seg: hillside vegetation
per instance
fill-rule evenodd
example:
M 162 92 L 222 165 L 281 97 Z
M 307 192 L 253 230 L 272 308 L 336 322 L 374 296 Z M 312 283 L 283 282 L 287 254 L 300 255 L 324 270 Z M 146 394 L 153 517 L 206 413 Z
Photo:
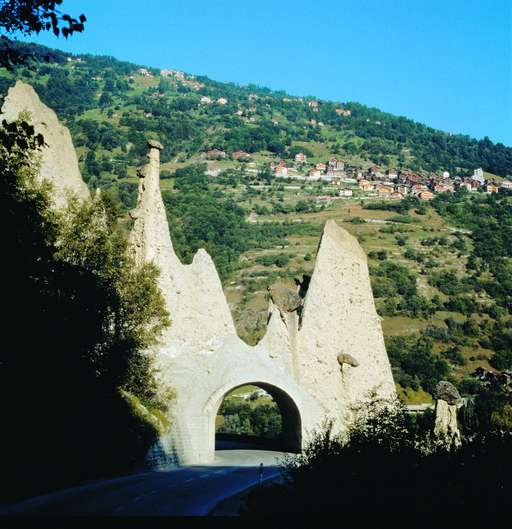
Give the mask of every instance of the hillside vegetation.
M 419 172 L 442 171 L 467 175 L 478 167 L 501 178 L 512 174 L 512 148 L 485 139 L 478 141 L 462 135 L 452 135 L 353 102 L 341 103 L 294 97 L 257 86 L 240 86 L 175 72 L 144 68 L 108 57 L 73 56 L 53 51 L 53 64 L 39 63 L 10 72 L 0 71 L 0 90 L 4 93 L 17 77 L 33 85 L 45 103 L 54 109 L 71 130 L 85 180 L 91 188 L 102 187 L 121 216 L 136 202 L 136 168 L 145 162 L 148 137 L 163 142 L 161 184 L 176 252 L 188 263 L 197 249 L 203 246 L 212 255 L 221 276 L 240 336 L 252 344 L 265 334 L 269 288 L 278 283 L 295 287 L 295 280 L 312 273 L 319 237 L 326 219 L 333 218 L 357 238 L 368 255 L 372 284 L 396 381 L 401 395 L 409 402 L 428 401 L 439 378 L 453 380 L 466 395 L 478 392 L 478 382 L 469 375 L 479 367 L 500 371 L 512 369 L 511 300 L 512 211 L 510 198 L 505 192 L 495 196 L 460 191 L 435 198 L 428 206 L 414 198 L 380 203 L 364 198 L 355 187 L 351 198 L 339 198 L 337 189 L 325 182 L 277 181 L 268 167 L 271 160 L 292 159 L 302 151 L 311 163 L 324 162 L 331 156 L 341 156 L 347 163 L 366 168 L 376 163 L 388 168 L 405 168 Z M 212 159 L 204 154 L 213 147 L 227 153 Z M 230 154 L 242 150 L 249 158 L 233 159 Z

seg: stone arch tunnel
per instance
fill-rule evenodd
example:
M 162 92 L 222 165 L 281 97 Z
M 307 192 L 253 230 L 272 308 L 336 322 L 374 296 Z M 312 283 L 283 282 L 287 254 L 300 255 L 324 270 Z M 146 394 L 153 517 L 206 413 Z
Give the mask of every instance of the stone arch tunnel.
M 298 406 L 290 395 L 283 389 L 275 385 L 258 381 L 248 381 L 247 383 L 241 384 L 231 388 L 226 392 L 222 396 L 218 401 L 215 413 L 210 415 L 210 421 L 213 417 L 214 424 L 213 427 L 215 433 L 215 419 L 219 409 L 225 398 L 236 389 L 243 386 L 254 386 L 262 389 L 271 396 L 278 408 L 281 416 L 282 424 L 282 431 L 279 440 L 279 446 L 283 451 L 294 452 L 300 452 L 302 447 L 302 423 L 301 414 Z

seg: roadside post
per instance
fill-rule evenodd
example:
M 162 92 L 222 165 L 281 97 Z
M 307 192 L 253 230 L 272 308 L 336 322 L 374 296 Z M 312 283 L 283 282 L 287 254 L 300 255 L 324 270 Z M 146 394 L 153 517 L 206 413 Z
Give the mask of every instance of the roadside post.
M 259 485 L 261 488 L 263 481 L 263 464 L 261 461 L 259 471 Z

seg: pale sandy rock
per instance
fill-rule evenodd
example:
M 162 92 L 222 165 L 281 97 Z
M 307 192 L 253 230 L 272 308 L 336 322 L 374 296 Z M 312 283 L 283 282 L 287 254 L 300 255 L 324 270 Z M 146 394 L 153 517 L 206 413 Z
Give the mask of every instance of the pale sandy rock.
M 236 335 L 233 319 L 223 292 L 221 283 L 211 257 L 203 249 L 197 252 L 190 265 L 183 265 L 176 255 L 172 245 L 166 213 L 159 186 L 159 154 L 162 146 L 156 142 L 150 141 L 149 163 L 144 171 L 144 177 L 140 179 L 138 204 L 132 215 L 135 220 L 131 236 L 131 243 L 137 262 L 152 261 L 161 269 L 159 282 L 172 322 L 162 339 L 163 346 L 160 352 L 173 356 L 188 352 L 200 352 L 207 353 L 216 349 L 222 341 L 222 337 Z
M 457 420 L 457 404 L 450 404 L 446 401 L 442 399 L 438 399 L 436 403 L 436 413 L 434 429 L 434 434 L 442 444 L 444 444 L 449 447 L 455 444 L 455 446 L 460 446 L 461 442 L 461 436 Z
M 55 112 L 42 103 L 34 89 L 30 85 L 18 80 L 9 90 L 2 107 L 2 114 L 0 118 L 11 122 L 17 120 L 21 112 L 27 112 L 31 115 L 29 120 L 34 127 L 36 132 L 43 135 L 46 145 L 42 150 L 39 178 L 51 180 L 54 191 L 53 196 L 56 206 L 60 208 L 65 205 L 70 192 L 75 194 L 82 199 L 87 199 L 90 195 L 86 184 L 82 179 L 79 169 L 78 161 L 69 130 L 59 122 Z
M 379 320 L 374 306 L 365 256 L 355 239 L 332 222 L 327 223 L 322 237 L 315 270 L 302 307 L 302 295 L 281 290 L 273 295 L 285 306 L 281 308 L 271 300 L 266 335 L 256 346 L 250 347 L 237 336 L 230 311 L 215 267 L 209 255 L 203 250 L 198 251 L 191 265 L 182 264 L 173 250 L 166 214 L 159 187 L 159 154 L 162 146 L 149 142 L 149 164 L 140 174 L 138 206 L 132 213 L 134 220 L 131 243 L 137 262 L 154 261 L 161 270 L 160 284 L 172 321 L 171 327 L 166 331 L 156 352 L 159 369 L 165 382 L 174 389 L 177 398 L 168 417 L 173 426 L 151 451 L 152 461 L 176 461 L 188 463 L 209 463 L 214 458 L 215 416 L 226 394 L 241 385 L 252 384 L 260 386 L 272 395 L 282 410 L 285 436 L 291 448 L 300 449 L 312 433 L 328 418 L 335 420 L 335 429 L 341 431 L 350 423 L 352 405 L 359 404 L 373 389 L 379 397 L 394 396 L 394 387 Z M 339 356 L 346 361 L 340 370 Z
M 355 238 L 338 226 L 334 220 L 328 220 L 325 226 L 316 260 L 314 271 L 307 291 L 302 314 L 302 324 L 299 331 L 297 355 L 299 366 L 299 382 L 327 408 L 331 417 L 336 420 L 339 428 L 350 418 L 349 407 L 368 398 L 372 391 L 380 398 L 391 398 L 396 394 L 390 365 L 386 351 L 379 317 L 376 313 L 365 254 Z M 338 360 L 339 354 L 349 354 L 360 364 L 357 368 L 343 369 L 341 375 Z

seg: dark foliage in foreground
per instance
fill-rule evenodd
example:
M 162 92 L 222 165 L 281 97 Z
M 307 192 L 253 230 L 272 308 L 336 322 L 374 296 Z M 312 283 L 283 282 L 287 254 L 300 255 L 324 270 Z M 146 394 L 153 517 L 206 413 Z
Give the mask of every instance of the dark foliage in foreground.
M 12 500 L 103 475 L 127 470 L 142 457 L 158 430 L 135 411 L 134 402 L 162 410 L 151 356 L 142 352 L 154 343 L 169 318 L 156 282 L 159 271 L 152 265 L 136 266 L 127 251 L 127 239 L 116 218 L 110 215 L 105 200 L 70 201 L 67 209 L 57 212 L 51 206 L 51 188 L 47 181 L 41 183 L 36 179 L 37 151 L 43 139 L 35 135 L 31 126 L 22 122 L 0 128 L 0 219 L 1 275 L 5 282 L 2 291 L 3 312 L 0 351 L 0 399 L 3 409 L 0 442 L 0 465 L 3 481 L 10 486 L 1 488 L 0 501 Z
M 475 435 L 464 441 L 460 449 L 448 450 L 438 445 L 429 433 L 431 425 L 426 417 L 421 425 L 408 415 L 400 405 L 387 408 L 374 402 L 363 419 L 350 430 L 345 444 L 338 438 L 332 435 L 329 427 L 315 436 L 304 453 L 294 460 L 290 459 L 283 467 L 284 483 L 270 485 L 250 493 L 243 516 L 330 516 L 342 521 L 344 515 L 351 520 L 368 516 L 381 519 L 414 520 L 423 523 L 446 516 L 451 519 L 489 516 L 493 519 L 508 512 L 510 495 L 512 491 L 511 435 L 494 431 Z

